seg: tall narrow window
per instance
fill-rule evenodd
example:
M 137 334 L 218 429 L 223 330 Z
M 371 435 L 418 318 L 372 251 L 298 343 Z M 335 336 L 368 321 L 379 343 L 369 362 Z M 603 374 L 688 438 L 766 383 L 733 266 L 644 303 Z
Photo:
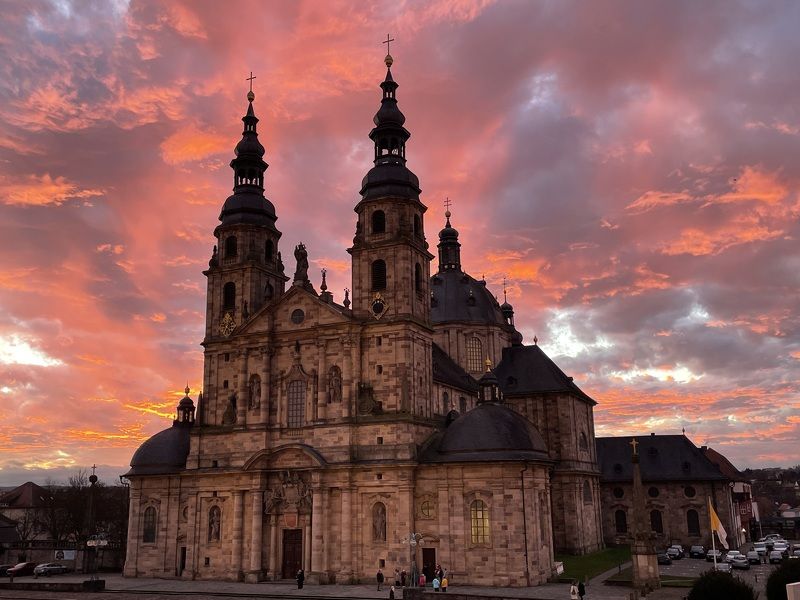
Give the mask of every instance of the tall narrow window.
M 375 234 L 385 233 L 385 212 L 381 210 L 377 210 L 372 213 L 371 221 L 372 219 L 372 233 Z
M 689 535 L 698 536 L 700 535 L 700 531 L 699 516 L 697 511 L 693 509 L 687 510 L 687 529 Z
M 414 234 L 417 238 L 422 236 L 422 231 L 421 220 L 419 216 L 420 215 L 414 215 L 413 227 L 414 229 Z
M 271 240 L 267 240 L 265 244 L 265 261 L 270 263 L 273 259 L 274 251 L 274 245 Z
M 306 387 L 305 382 L 299 381 L 293 381 L 288 385 L 287 394 L 288 405 L 287 406 L 287 426 L 290 428 L 298 428 L 303 426 L 304 422 Z
M 442 395 L 442 414 L 447 414 L 449 411 L 450 401 L 448 392 L 444 391 Z
M 220 541 L 221 515 L 221 511 L 218 506 L 214 506 L 209 510 L 208 523 L 208 541 L 213 542 Z
M 627 518 L 625 510 L 617 510 L 615 513 L 615 526 L 617 534 L 622 534 L 627 533 Z
M 583 500 L 584 504 L 592 504 L 592 493 L 590 484 L 588 480 L 585 480 L 583 484 Z
M 415 290 L 419 292 L 422 291 L 423 283 L 422 272 L 422 268 L 420 264 L 416 262 L 415 267 L 414 278 L 415 286 Z
M 386 290 L 386 263 L 382 260 L 377 260 L 372 263 L 372 291 Z
M 373 505 L 372 516 L 372 523 L 373 541 L 386 541 L 386 506 L 382 503 L 379 502 Z
M 142 539 L 143 543 L 155 543 L 156 539 L 156 510 L 153 506 L 145 508 L 143 520 L 143 528 Z
M 467 356 L 467 367 L 469 372 L 478 372 L 482 371 L 483 364 L 482 359 L 482 344 L 480 339 L 476 337 L 467 338 L 466 348 Z
M 662 515 L 661 511 L 657 510 L 653 510 L 650 512 L 651 528 L 653 532 L 659 533 L 663 533 L 663 526 Z
M 236 236 L 232 235 L 227 237 L 225 241 L 225 258 L 229 258 L 236 257 L 238 252 L 237 247 L 237 240 Z
M 487 504 L 481 500 L 475 500 L 470 505 L 471 535 L 471 540 L 473 544 L 489 544 L 489 514 Z
M 227 311 L 235 309 L 236 289 L 235 283 L 231 282 L 227 282 L 223 288 L 223 310 Z

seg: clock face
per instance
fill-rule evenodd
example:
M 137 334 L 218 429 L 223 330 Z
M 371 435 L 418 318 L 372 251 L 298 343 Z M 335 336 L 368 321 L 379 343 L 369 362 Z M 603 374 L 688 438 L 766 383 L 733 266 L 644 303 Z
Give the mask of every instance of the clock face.
M 386 302 L 378 292 L 375 296 L 372 302 L 371 307 L 373 315 L 376 319 L 380 319 L 385 313 L 388 307 Z
M 220 327 L 220 332 L 226 337 L 231 335 L 236 326 L 235 322 L 230 312 L 226 312 L 221 322 Z

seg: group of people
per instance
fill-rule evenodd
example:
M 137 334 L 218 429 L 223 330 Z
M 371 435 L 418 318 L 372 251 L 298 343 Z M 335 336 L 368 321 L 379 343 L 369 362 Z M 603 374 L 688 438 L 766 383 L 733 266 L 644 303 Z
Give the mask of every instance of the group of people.
M 581 581 L 573 581 L 570 587 L 570 600 L 583 600 L 586 592 L 585 589 L 585 584 Z

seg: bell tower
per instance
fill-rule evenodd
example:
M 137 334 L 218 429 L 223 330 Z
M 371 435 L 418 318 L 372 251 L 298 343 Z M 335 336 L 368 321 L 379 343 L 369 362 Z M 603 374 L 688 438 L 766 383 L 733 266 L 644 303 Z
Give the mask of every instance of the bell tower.
M 255 115 L 253 106 L 252 75 L 251 88 L 247 96 L 248 106 L 246 114 L 242 119 L 244 126 L 241 139 L 235 149 L 235 156 L 230 163 L 234 177 L 233 194 L 226 199 L 219 217 L 220 223 L 213 232 L 217 239 L 206 275 L 208 279 L 207 302 L 206 338 L 226 336 L 263 306 L 283 294 L 287 280 L 278 247 L 281 232 L 275 226 L 276 219 L 275 207 L 264 195 L 264 176 L 268 165 L 263 159 L 265 150 L 258 139 L 257 124 L 259 120 Z
M 374 144 L 374 165 L 362 180 L 361 199 L 355 208 L 358 218 L 353 245 L 348 251 L 352 257 L 353 291 L 353 312 L 356 317 L 374 319 L 386 322 L 411 319 L 429 327 L 430 322 L 429 284 L 431 255 L 424 234 L 424 214 L 427 209 L 419 200 L 420 191 L 418 178 L 406 165 L 406 143 L 411 134 L 404 126 L 405 117 L 397 106 L 396 91 L 398 86 L 391 74 L 392 56 L 387 54 L 385 61 L 387 71 L 385 79 L 380 85 L 382 92 L 381 105 L 373 120 L 375 126 L 368 135 Z

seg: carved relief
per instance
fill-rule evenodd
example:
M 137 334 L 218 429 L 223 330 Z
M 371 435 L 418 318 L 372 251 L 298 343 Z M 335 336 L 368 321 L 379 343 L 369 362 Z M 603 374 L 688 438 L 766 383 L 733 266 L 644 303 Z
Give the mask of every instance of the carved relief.
M 264 495 L 264 509 L 265 513 L 278 510 L 297 513 L 302 509 L 310 509 L 312 492 L 310 487 L 302 478 L 298 472 L 286 471 L 281 474 L 279 483 L 266 491 Z
M 222 417 L 222 425 L 228 425 L 235 424 L 237 419 L 237 400 L 236 393 L 233 393 L 229 398 L 229 400 Z
M 435 497 L 429 493 L 416 498 L 416 515 L 418 519 L 425 520 L 429 520 L 436 519 L 437 505 Z

